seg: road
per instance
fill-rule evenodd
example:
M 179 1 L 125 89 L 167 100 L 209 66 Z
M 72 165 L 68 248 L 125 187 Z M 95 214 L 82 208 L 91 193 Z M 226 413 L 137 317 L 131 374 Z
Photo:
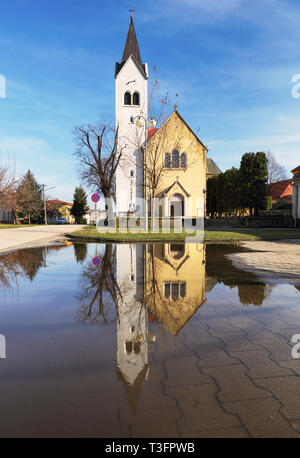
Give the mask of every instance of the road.
M 82 229 L 83 225 L 50 225 L 46 226 L 41 226 L 25 227 L 9 229 L 0 229 L 0 254 L 17 249 L 38 246 L 44 243 L 47 243 L 61 237 L 66 233 L 70 233 Z

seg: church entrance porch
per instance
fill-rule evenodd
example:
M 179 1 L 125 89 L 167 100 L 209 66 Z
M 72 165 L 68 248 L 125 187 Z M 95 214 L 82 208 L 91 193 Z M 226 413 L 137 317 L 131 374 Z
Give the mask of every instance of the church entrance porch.
M 170 197 L 169 202 L 169 216 L 173 217 L 178 216 L 184 216 L 185 207 L 184 204 L 184 197 L 180 194 L 177 193 Z

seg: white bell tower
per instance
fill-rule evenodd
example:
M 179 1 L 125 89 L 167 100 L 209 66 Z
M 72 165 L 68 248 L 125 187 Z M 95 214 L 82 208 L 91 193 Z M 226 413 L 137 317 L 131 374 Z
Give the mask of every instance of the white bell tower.
M 137 212 L 137 198 L 144 198 L 143 175 L 143 166 L 139 151 L 140 146 L 145 142 L 145 127 L 139 128 L 136 125 L 136 120 L 139 115 L 147 119 L 148 113 L 148 68 L 146 63 L 142 63 L 138 45 L 132 16 L 133 10 L 131 10 L 131 18 L 128 32 L 121 63 L 116 63 L 115 70 L 115 103 L 116 127 L 119 126 L 119 147 L 123 148 L 122 158 L 116 172 L 116 207 L 118 215 L 124 215 L 129 212 Z

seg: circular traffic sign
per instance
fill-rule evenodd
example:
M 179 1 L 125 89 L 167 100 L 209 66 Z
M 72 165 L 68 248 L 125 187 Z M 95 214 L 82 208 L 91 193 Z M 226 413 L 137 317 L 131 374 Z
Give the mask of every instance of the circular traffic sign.
M 97 256 L 93 258 L 92 263 L 96 266 L 100 265 L 101 263 L 101 259 Z
M 99 202 L 100 198 L 100 195 L 96 193 L 92 195 L 91 200 L 95 203 Z

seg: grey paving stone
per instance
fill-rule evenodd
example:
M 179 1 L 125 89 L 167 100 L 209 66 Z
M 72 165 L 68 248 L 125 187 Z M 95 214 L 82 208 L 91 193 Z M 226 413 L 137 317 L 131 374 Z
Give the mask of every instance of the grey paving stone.
M 230 322 L 229 320 L 223 317 L 219 317 L 221 318 L 216 318 L 210 319 L 206 321 L 208 325 L 210 331 L 214 332 L 215 331 L 229 332 L 233 332 L 237 329 Z
M 210 430 L 202 431 L 194 433 L 193 432 L 189 433 L 186 433 L 182 434 L 182 437 L 187 438 L 248 438 L 250 437 L 248 433 L 245 428 L 241 426 L 236 426 L 238 427 L 227 428 L 223 428 Z
M 212 343 L 208 342 L 200 343 L 196 346 L 195 345 L 195 350 L 201 360 L 196 364 L 200 367 L 207 367 L 216 366 L 231 365 L 239 362 L 234 355 L 230 355 L 226 353 L 223 346 L 220 341 L 213 341 Z
M 288 369 L 281 367 L 269 358 L 269 355 L 267 351 L 263 349 L 259 350 L 251 351 L 230 352 L 230 354 L 240 359 L 249 369 L 248 374 L 250 378 L 257 379 L 255 378 L 269 377 L 284 376 L 293 375 L 291 371 Z
M 257 340 L 257 343 L 267 350 L 271 355 L 271 358 L 276 361 L 286 361 L 291 360 L 293 359 L 291 353 L 292 348 L 292 344 L 288 344 L 286 340 L 282 337 L 276 336 L 277 337 L 273 339 L 261 340 Z
M 290 361 L 280 361 L 280 366 L 291 369 L 292 370 L 298 375 L 300 375 L 300 359 L 294 359 Z
M 238 415 L 242 422 L 253 437 L 270 438 L 287 438 L 300 437 L 300 433 L 295 432 L 288 422 L 283 418 L 279 411 L 280 407 L 280 403 L 275 398 L 267 398 L 263 399 L 223 403 L 226 410 L 234 414 Z
M 165 362 L 164 366 L 167 373 L 167 377 L 163 381 L 164 387 L 170 386 L 191 385 L 200 384 L 213 383 L 211 377 L 202 374 L 196 364 L 199 359 L 194 356 L 192 357 L 187 357 L 172 359 Z
M 176 422 L 180 416 L 180 411 L 176 408 L 165 408 L 161 409 L 153 409 L 137 410 L 134 418 L 131 417 L 128 411 L 120 411 L 121 424 L 125 425 L 129 425 L 132 433 L 132 437 L 159 438 L 173 438 L 180 437 L 176 426 Z
M 265 389 L 259 387 L 246 375 L 247 369 L 242 365 L 234 365 L 232 366 L 225 366 L 219 367 L 203 368 L 203 372 L 213 377 L 216 381 L 221 390 L 217 395 L 221 402 L 229 401 L 269 397 L 273 395 Z
M 274 337 L 272 333 L 266 329 L 265 329 L 263 324 L 254 319 L 250 317 L 238 317 L 234 316 L 229 319 L 231 324 L 236 327 L 243 330 L 254 344 L 257 339 L 265 339 Z
M 208 384 L 204 385 L 198 385 L 182 387 L 169 387 L 166 389 L 167 393 L 175 397 L 184 416 L 178 421 L 178 427 L 181 433 L 188 433 L 211 429 L 215 429 L 236 426 L 240 426 L 240 422 L 236 417 L 225 412 L 216 397 L 218 389 L 214 384 Z
M 264 387 L 268 388 L 283 405 L 281 409 L 282 414 L 288 419 L 300 419 L 300 377 L 296 376 L 290 376 L 288 377 L 284 377 L 270 378 L 264 379 L 259 381 L 259 384 Z
M 176 402 L 171 397 L 166 395 L 163 389 L 162 382 L 165 376 L 165 372 L 161 366 L 152 364 L 149 371 L 148 380 L 142 380 L 139 386 L 128 386 L 124 383 L 124 395 L 123 399 L 120 403 L 120 410 L 129 411 L 134 404 L 136 410 L 141 410 L 155 408 L 176 407 Z
M 245 333 L 241 330 L 236 329 L 235 332 L 231 332 L 213 331 L 214 336 L 218 337 L 225 345 L 227 351 L 235 351 L 252 350 L 256 350 L 262 347 L 258 344 L 253 344 L 247 337 Z
M 188 346 L 192 346 L 199 343 L 212 343 L 219 339 L 217 339 L 208 332 L 208 330 L 201 326 L 202 327 L 197 327 L 191 326 L 191 327 L 184 329 L 183 332 L 185 343 Z

